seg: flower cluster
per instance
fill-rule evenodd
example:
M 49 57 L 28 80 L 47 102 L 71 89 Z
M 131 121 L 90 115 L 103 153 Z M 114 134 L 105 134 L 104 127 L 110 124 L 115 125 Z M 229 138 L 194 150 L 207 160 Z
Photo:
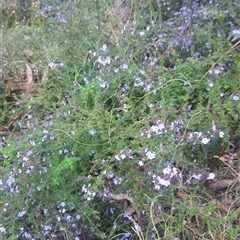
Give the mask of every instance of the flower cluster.
M 86 186 L 85 184 L 82 188 L 82 193 L 84 193 L 85 198 L 89 201 L 93 199 L 96 195 L 96 192 L 92 190 L 92 187 L 90 183 Z
M 158 175 L 152 174 L 152 172 L 149 172 L 149 176 L 150 174 L 152 178 L 152 182 L 154 186 L 155 190 L 159 190 L 163 187 L 167 187 L 170 186 L 173 181 L 171 181 L 175 178 L 181 178 L 181 174 L 177 171 L 179 170 L 173 166 L 169 165 L 167 167 L 162 170 L 162 177 Z
M 115 154 L 115 159 L 121 162 L 121 160 L 123 160 L 127 158 L 129 159 L 133 159 L 133 155 L 131 155 L 135 152 L 134 151 L 133 149 L 129 149 L 128 151 L 121 150 L 116 156 Z

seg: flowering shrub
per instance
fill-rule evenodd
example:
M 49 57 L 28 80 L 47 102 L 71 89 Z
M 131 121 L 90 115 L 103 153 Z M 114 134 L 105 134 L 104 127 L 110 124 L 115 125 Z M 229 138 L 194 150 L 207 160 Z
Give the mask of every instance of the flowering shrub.
M 20 93 L 13 96 L 14 100 L 5 105 L 4 112 L 8 111 L 9 118 L 0 117 L 1 124 L 6 124 L 6 119 L 14 119 L 10 133 L 1 137 L 1 167 L 0 189 L 3 196 L 0 200 L 0 211 L 4 219 L 0 224 L 0 235 L 4 239 L 171 239 L 215 239 L 223 233 L 226 239 L 237 239 L 239 235 L 237 204 L 238 198 L 232 201 L 232 205 L 228 208 L 211 194 L 210 190 L 217 189 L 216 183 L 222 179 L 217 169 L 216 156 L 220 157 L 224 145 L 233 135 L 240 136 L 235 124 L 239 122 L 239 56 L 237 51 L 227 39 L 228 35 L 236 35 L 237 19 L 234 4 L 213 2 L 200 4 L 196 1 L 185 5 L 156 1 L 154 7 L 150 1 L 139 4 L 131 2 L 132 12 L 129 16 L 129 28 L 124 28 L 115 43 L 108 35 L 108 24 L 103 16 L 107 10 L 108 0 L 101 7 L 95 2 L 80 2 L 42 5 L 38 13 L 44 18 L 42 25 L 28 27 L 20 23 L 3 37 L 3 58 L 8 64 L 3 65 L 4 78 L 14 74 L 25 75 L 21 63 L 28 60 L 40 86 L 37 93 L 31 94 Z M 27 45 L 36 54 L 29 60 L 21 55 Z M 12 40 L 15 35 L 24 42 L 18 45 Z M 24 112 L 21 118 L 14 118 L 14 114 L 20 111 Z M 230 169 L 236 175 L 237 166 L 233 164 Z M 17 53 L 13 60 L 10 49 Z

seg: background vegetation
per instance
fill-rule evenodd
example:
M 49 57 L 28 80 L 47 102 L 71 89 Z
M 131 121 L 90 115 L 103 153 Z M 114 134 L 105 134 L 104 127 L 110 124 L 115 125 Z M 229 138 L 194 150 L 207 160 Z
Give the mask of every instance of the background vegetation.
M 0 239 L 142 239 L 190 239 L 239 239 L 240 235 L 240 177 L 239 173 L 240 159 L 239 153 L 240 137 L 239 123 L 240 104 L 239 5 L 238 1 L 162 1 L 158 0 L 132 1 L 64 1 L 56 0 L 28 1 L 14 1 L 4 0 L 0 2 L 2 14 L 1 43 L 0 110 L 0 168 L 1 172 L 0 185 L 1 189 L 0 208 Z

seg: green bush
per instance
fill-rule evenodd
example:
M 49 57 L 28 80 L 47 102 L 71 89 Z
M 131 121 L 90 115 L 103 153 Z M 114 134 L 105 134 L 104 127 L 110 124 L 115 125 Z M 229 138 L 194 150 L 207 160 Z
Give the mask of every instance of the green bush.
M 224 142 L 228 142 L 233 128 L 235 137 L 239 137 L 239 130 L 235 127 L 239 120 L 239 53 L 227 39 L 239 21 L 234 7 L 227 2 L 210 6 L 203 1 L 203 6 L 191 1 L 188 7 L 170 3 L 171 14 L 163 1 L 164 10 L 158 6 L 158 1 L 130 1 L 131 13 L 119 33 L 111 28 L 120 19 L 109 19 L 104 16 L 114 10 L 110 1 L 74 1 L 42 1 L 37 10 L 40 21 L 34 21 L 32 14 L 27 21 L 21 22 L 17 16 L 12 19 L 5 18 L 2 63 L 3 78 L 25 83 L 26 75 L 25 62 L 29 64 L 33 72 L 36 91 L 32 92 L 4 93 L 0 121 L 4 125 L 11 121 L 18 112 L 24 113 L 13 122 L 11 131 L 1 139 L 1 150 L 0 167 L 2 174 L 0 208 L 4 221 L 0 223 L 1 239 L 196 239 L 214 239 L 224 233 L 224 239 L 237 239 L 239 235 L 238 216 L 234 203 L 227 213 L 221 215 L 217 204 L 211 203 L 210 193 L 205 191 L 205 185 L 213 179 L 214 156 L 219 154 Z M 6 13 L 7 4 L 1 7 Z M 116 38 L 111 38 L 111 34 L 117 34 Z

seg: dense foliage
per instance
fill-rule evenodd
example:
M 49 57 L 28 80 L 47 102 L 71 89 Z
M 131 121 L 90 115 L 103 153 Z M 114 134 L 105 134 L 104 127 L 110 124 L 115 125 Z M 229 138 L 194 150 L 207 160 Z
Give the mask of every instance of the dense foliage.
M 239 123 L 240 104 L 239 5 L 237 1 L 138 1 L 60 1 L 56 0 L 28 1 L 5 1 L 1 5 L 3 16 L 2 32 L 1 65 L 0 106 L 1 139 L 0 144 L 1 195 L 0 202 L 0 239 L 142 239 L 219 239 L 238 239 L 240 235 L 239 200 L 237 192 L 228 203 L 217 197 L 220 191 L 211 184 L 224 179 L 226 170 L 230 171 L 231 187 L 238 186 L 240 159 L 237 144 L 240 137 Z M 224 192 L 229 196 L 226 186 Z

